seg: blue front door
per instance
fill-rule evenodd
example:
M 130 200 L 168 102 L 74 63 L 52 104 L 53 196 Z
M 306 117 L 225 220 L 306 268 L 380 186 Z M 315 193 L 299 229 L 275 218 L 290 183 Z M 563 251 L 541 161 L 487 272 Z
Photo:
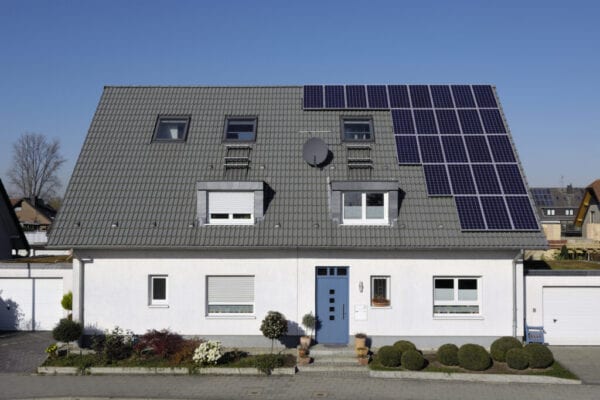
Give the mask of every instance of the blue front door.
M 316 316 L 318 321 L 316 335 L 316 342 L 324 344 L 347 344 L 349 333 L 348 316 L 349 312 L 348 301 L 348 267 L 316 267 Z

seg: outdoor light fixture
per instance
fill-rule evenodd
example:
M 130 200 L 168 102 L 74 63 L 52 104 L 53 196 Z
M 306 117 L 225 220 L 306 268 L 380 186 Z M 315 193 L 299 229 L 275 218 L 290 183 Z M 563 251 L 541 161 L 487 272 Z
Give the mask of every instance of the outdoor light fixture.
M 358 284 L 359 292 L 362 293 L 364 289 L 364 286 L 363 281 L 359 281 L 359 286 Z

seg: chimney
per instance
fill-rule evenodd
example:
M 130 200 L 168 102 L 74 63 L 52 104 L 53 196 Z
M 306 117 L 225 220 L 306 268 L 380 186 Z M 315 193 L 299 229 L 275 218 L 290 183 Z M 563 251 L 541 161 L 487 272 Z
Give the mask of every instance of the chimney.
M 572 184 L 568 184 L 566 190 L 567 188 L 567 193 L 570 194 L 574 193 L 573 192 L 573 188 Z

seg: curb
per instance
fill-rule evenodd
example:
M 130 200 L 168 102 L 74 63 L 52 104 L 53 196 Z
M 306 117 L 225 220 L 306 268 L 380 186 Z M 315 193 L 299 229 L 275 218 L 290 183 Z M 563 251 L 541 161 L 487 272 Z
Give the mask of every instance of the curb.
M 97 375 L 190 375 L 188 368 L 163 368 L 133 367 L 91 367 L 86 369 L 82 372 L 76 367 L 57 367 L 46 366 L 37 368 L 37 373 L 41 375 L 78 375 L 82 374 Z M 255 368 L 201 368 L 195 372 L 199 375 L 241 375 L 262 376 L 265 375 Z M 287 368 L 277 368 L 272 371 L 270 375 L 282 376 L 292 376 L 296 374 L 296 367 L 289 367 Z
M 90 367 L 85 371 L 92 375 L 189 375 L 189 370 L 186 368 L 164 368 L 155 367 L 157 368 L 141 367 Z
M 243 375 L 264 376 L 265 374 L 259 371 L 255 368 L 202 368 L 197 371 L 198 374 L 203 375 Z M 296 367 L 290 367 L 288 368 L 276 368 L 271 371 L 271 375 L 283 375 L 292 376 L 296 374 Z
M 46 366 L 42 366 L 37 368 L 37 373 L 45 375 L 78 375 L 80 372 L 77 367 L 56 367 Z
M 546 384 L 568 384 L 573 385 L 582 384 L 581 380 L 576 380 L 543 376 L 521 375 L 497 374 L 474 374 L 456 373 L 434 372 L 400 371 L 376 371 L 372 370 L 368 373 L 370 377 L 379 378 L 404 379 L 429 380 L 463 381 L 474 382 L 505 383 L 523 383 Z

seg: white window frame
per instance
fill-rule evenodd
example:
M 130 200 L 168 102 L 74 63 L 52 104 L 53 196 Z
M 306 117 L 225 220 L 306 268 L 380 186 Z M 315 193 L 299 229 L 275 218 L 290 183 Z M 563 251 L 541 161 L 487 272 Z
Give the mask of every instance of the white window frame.
M 555 214 L 555 209 L 547 209 L 546 211 L 546 215 L 549 216 L 554 216 Z
M 478 317 L 482 315 L 482 281 L 481 276 L 433 276 L 432 296 L 433 304 L 432 310 L 434 317 L 443 317 L 447 318 L 458 317 Z M 454 281 L 453 288 L 453 300 L 435 300 L 435 280 L 442 279 L 446 280 L 451 279 Z M 458 300 L 459 284 L 459 280 L 467 280 L 476 280 L 477 284 L 477 300 Z M 435 306 L 478 306 L 478 313 L 435 313 Z
M 566 209 L 565 211 L 565 215 L 568 216 L 573 216 L 574 214 L 574 210 L 572 209 Z
M 389 223 L 388 207 L 389 201 L 389 192 L 381 191 L 346 191 L 342 193 L 342 219 L 344 225 L 388 225 Z M 382 219 L 367 219 L 366 215 L 367 211 L 367 204 L 366 197 L 368 193 L 374 193 L 383 194 L 384 198 L 384 202 L 383 207 L 384 215 Z M 345 211 L 345 197 L 347 193 L 354 193 L 356 192 L 361 193 L 361 218 L 346 218 Z
M 206 275 L 206 315 L 209 317 L 238 317 L 242 318 L 247 317 L 252 318 L 255 316 L 256 308 L 256 287 L 254 286 L 253 298 L 253 302 L 209 302 L 209 281 L 211 277 L 218 277 L 222 278 L 233 277 L 250 277 L 253 279 L 253 283 L 255 286 L 256 279 L 255 275 Z M 229 305 L 236 306 L 240 305 L 247 306 L 249 305 L 252 306 L 252 312 L 248 313 L 212 313 L 209 311 L 211 305 L 223 305 L 227 306 Z
M 238 193 L 248 193 L 252 195 L 252 203 L 250 206 L 252 211 L 249 214 L 251 218 L 235 218 L 235 214 L 243 214 L 245 215 L 249 213 L 246 213 L 235 212 L 235 210 L 225 213 L 212 213 L 211 210 L 210 197 L 210 193 L 216 193 L 216 191 L 212 191 L 207 194 L 208 198 L 207 213 L 207 223 L 211 225 L 252 225 L 255 223 L 254 212 L 254 199 L 255 193 L 251 191 L 245 191 L 237 192 Z M 214 218 L 211 216 L 216 214 L 227 214 L 227 218 Z M 221 193 L 236 193 L 235 191 L 227 191 Z
M 149 306 L 162 307 L 168 306 L 168 275 L 163 274 L 161 275 L 149 275 Z M 165 299 L 154 299 L 154 281 L 158 279 L 163 279 L 165 282 Z
M 391 277 L 389 276 L 378 275 L 376 276 L 371 276 L 370 280 L 371 286 L 371 298 L 370 302 L 372 307 L 378 307 L 376 308 L 387 307 L 391 307 L 391 287 L 390 289 Z M 375 280 L 385 280 L 386 284 L 385 300 L 387 300 L 387 304 L 376 304 L 373 302 L 374 296 Z

